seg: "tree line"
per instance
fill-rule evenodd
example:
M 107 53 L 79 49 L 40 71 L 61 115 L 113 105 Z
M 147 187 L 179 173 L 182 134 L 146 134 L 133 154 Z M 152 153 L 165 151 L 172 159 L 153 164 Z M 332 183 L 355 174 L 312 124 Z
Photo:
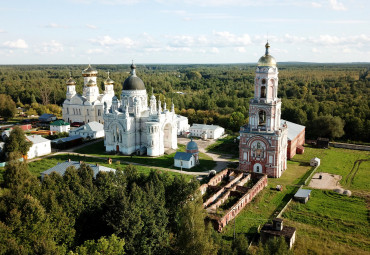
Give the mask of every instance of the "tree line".
M 369 64 L 278 64 L 279 70 L 279 82 L 278 95 L 282 100 L 282 115 L 284 119 L 300 124 L 305 125 L 308 138 L 316 138 L 320 136 L 336 139 L 369 142 L 370 115 L 369 102 L 370 82 Z M 248 115 L 249 101 L 254 95 L 254 77 L 255 65 L 249 64 L 233 65 L 138 65 L 137 74 L 144 82 L 150 96 L 152 92 L 169 106 L 173 100 L 177 112 L 188 116 L 190 123 L 218 124 L 233 132 L 239 131 L 240 125 L 248 123 Z M 31 106 L 37 102 L 39 111 L 47 111 L 43 106 L 54 104 L 61 106 L 65 98 L 66 89 L 65 82 L 69 76 L 69 70 L 77 83 L 77 92 L 82 93 L 83 79 L 80 72 L 87 66 L 77 65 L 67 65 L 63 66 L 0 66 L 0 94 L 10 95 L 14 102 L 28 105 L 27 109 L 36 110 Z M 119 98 L 122 88 L 122 83 L 129 75 L 129 65 L 95 65 L 99 71 L 98 84 L 101 92 L 104 88 L 104 80 L 107 76 L 106 71 L 110 70 L 110 76 L 115 82 L 115 93 Z M 323 121 L 328 123 L 321 125 Z

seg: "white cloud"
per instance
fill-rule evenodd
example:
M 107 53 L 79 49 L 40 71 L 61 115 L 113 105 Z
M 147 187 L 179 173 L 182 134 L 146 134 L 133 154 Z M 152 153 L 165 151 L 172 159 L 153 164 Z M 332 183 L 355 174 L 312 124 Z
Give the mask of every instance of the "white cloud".
M 95 54 L 102 53 L 105 51 L 103 49 L 95 48 L 93 49 L 88 49 L 86 52 L 89 54 Z
M 128 37 L 126 37 L 115 39 L 109 36 L 104 36 L 97 39 L 90 39 L 91 42 L 102 46 L 122 46 L 126 48 L 130 48 L 134 46 L 135 44 L 134 40 Z
M 235 49 L 236 51 L 241 53 L 245 53 L 246 51 L 245 47 L 236 47 Z
M 90 29 L 97 29 L 97 26 L 90 24 L 86 24 L 86 27 Z
M 348 48 L 344 48 L 342 51 L 344 52 L 342 53 L 352 53 L 352 50 Z
M 342 11 L 347 10 L 347 9 L 343 4 L 338 2 L 338 0 L 329 0 L 329 3 L 331 7 L 333 10 L 337 10 Z
M 220 45 L 229 46 L 243 46 L 251 44 L 251 39 L 249 35 L 248 34 L 238 35 L 233 34 L 227 31 L 223 31 L 221 32 L 215 32 L 213 33 L 216 38 L 216 43 Z
M 311 6 L 315 8 L 319 8 L 323 6 L 321 5 L 323 4 L 315 2 L 311 2 Z
M 321 51 L 316 48 L 312 48 L 312 52 L 315 53 L 320 53 Z
M 23 39 L 19 39 L 15 41 L 7 41 L 3 43 L 3 47 L 4 46 L 8 48 L 15 49 L 24 49 L 28 48 L 28 44 Z
M 0 33 L 5 33 L 6 31 L 2 29 L 0 29 Z
M 220 52 L 218 48 L 214 47 L 212 47 L 210 51 L 210 52 L 215 53 L 219 53 Z
M 66 28 L 68 27 L 64 26 L 54 23 L 50 23 L 44 26 L 47 28 Z
M 77 3 L 84 4 L 97 4 L 114 5 L 131 5 L 136 4 L 142 2 L 142 0 L 71 0 Z
M 64 48 L 62 44 L 54 40 L 49 41 L 51 42 L 46 42 L 42 43 L 40 48 L 36 49 L 37 52 L 41 54 L 53 54 L 61 52 L 65 51 L 64 50 Z

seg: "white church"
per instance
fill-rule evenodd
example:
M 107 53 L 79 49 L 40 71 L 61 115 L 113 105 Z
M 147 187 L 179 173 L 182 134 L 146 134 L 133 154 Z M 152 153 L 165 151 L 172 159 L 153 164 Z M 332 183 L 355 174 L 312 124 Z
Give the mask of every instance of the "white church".
M 104 122 L 105 139 L 104 143 L 107 152 L 115 151 L 127 155 L 135 153 L 141 155 L 146 153 L 149 156 L 154 156 L 163 155 L 166 149 L 177 149 L 177 123 L 178 119 L 174 109 L 173 103 L 170 110 L 168 110 L 165 102 L 162 108 L 161 100 L 157 101 L 154 95 L 151 96 L 149 106 L 147 92 L 143 82 L 136 74 L 136 67 L 133 63 L 131 66 L 131 74 L 124 82 L 120 101 L 114 96 L 111 105 L 107 103 L 104 106 L 104 112 L 103 116 Z
M 67 87 L 66 99 L 63 104 L 62 112 L 64 121 L 70 123 L 76 122 L 84 124 L 94 121 L 101 123 L 103 123 L 103 115 L 104 105 L 110 106 L 112 103 L 112 99 L 114 96 L 114 82 L 109 76 L 104 82 L 104 86 L 105 88 L 103 94 L 99 94 L 99 89 L 97 85 L 97 79 L 98 71 L 89 65 L 87 68 L 82 71 L 82 75 L 84 78 L 83 94 L 81 95 L 76 93 L 76 83 L 71 76 L 66 83 Z

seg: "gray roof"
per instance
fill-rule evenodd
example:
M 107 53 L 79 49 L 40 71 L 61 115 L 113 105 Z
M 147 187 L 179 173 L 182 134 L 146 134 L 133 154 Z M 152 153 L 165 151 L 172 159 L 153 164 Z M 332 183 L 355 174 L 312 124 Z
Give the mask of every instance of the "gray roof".
M 214 130 L 218 128 L 223 128 L 217 125 L 213 125 L 201 124 L 194 124 L 190 127 L 192 128 L 205 129 L 209 129 Z
M 193 155 L 192 153 L 180 152 L 176 152 L 175 157 L 174 155 L 174 159 L 182 160 L 187 161 L 189 161 Z
M 47 119 L 51 117 L 57 117 L 53 114 L 43 113 L 45 114 L 43 114 L 38 118 L 41 119 Z
M 58 138 L 51 141 L 53 143 L 61 143 L 71 141 L 78 139 L 83 138 L 82 136 L 78 135 L 75 135 L 71 136 L 62 138 Z
M 311 192 L 311 190 L 305 189 L 299 189 L 295 195 L 294 196 L 294 197 L 303 198 L 309 197 L 309 196 Z
M 288 131 L 288 140 L 292 140 L 300 134 L 305 128 L 305 126 L 301 125 L 291 122 L 281 119 L 281 125 L 283 125 L 285 121 L 287 123 Z
M 49 142 L 51 141 L 47 139 L 42 137 L 41 135 L 29 135 L 31 136 L 26 136 L 28 140 L 32 142 L 34 144 L 48 142 Z
M 92 122 L 90 122 L 76 129 L 71 131 L 72 132 L 87 131 L 91 131 L 95 132 L 99 131 L 104 130 L 104 125 L 98 122 L 94 121 Z
M 67 168 L 71 166 L 76 167 L 74 168 L 79 169 L 81 165 L 80 162 L 74 161 L 68 161 L 60 163 L 59 163 L 55 166 L 41 173 L 42 178 L 45 175 L 52 174 L 50 173 L 54 172 L 58 173 L 63 176 Z M 89 164 L 86 165 L 90 166 L 93 171 L 94 175 L 94 179 L 98 173 L 98 172 L 102 171 L 106 172 L 111 171 L 115 172 L 115 169 L 109 168 L 104 166 Z

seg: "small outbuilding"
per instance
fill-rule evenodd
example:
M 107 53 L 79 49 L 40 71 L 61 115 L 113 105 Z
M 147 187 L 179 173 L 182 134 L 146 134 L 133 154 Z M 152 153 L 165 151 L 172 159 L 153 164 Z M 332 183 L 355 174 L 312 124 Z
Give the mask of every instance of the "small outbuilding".
M 44 138 L 40 135 L 29 135 L 31 136 L 26 136 L 27 139 L 32 142 L 32 145 L 27 154 L 27 158 L 29 159 L 46 155 L 51 153 L 51 141 L 45 138 Z
M 316 146 L 319 148 L 328 148 L 329 146 L 329 140 L 330 139 L 326 138 L 319 137 L 318 139 L 317 137 Z
M 81 167 L 82 161 L 75 161 L 67 160 L 67 161 L 60 163 L 59 163 L 55 166 L 41 173 L 41 179 L 42 179 L 47 175 L 52 174 L 50 173 L 54 172 L 58 173 L 63 176 L 66 171 L 67 168 L 69 167 L 73 167 L 77 169 L 79 169 Z M 115 172 L 115 169 L 110 168 L 96 164 L 95 165 L 91 164 L 87 164 L 93 171 L 94 178 L 96 178 L 96 176 L 99 172 L 103 171 L 104 172 L 111 172 L 109 171 Z
M 320 159 L 316 157 L 314 159 L 313 157 L 310 161 L 310 166 L 318 167 L 320 164 Z
M 66 122 L 63 120 L 59 120 L 52 122 L 50 125 L 50 131 L 59 132 L 69 132 L 70 128 L 70 124 Z
M 182 152 L 176 152 L 175 156 L 174 157 L 174 166 L 176 167 L 189 169 L 195 166 L 195 157 L 192 153 Z
M 274 218 L 272 224 L 266 223 L 262 228 L 260 232 L 260 234 L 261 242 L 264 243 L 268 241 L 270 239 L 276 237 L 283 237 L 288 245 L 290 250 L 292 248 L 295 241 L 296 234 L 296 230 L 294 227 L 284 226 L 283 225 L 283 219 L 279 218 Z
M 53 114 L 43 113 L 45 114 L 43 114 L 39 117 L 39 121 L 42 122 L 49 122 L 54 121 L 58 118 Z
M 90 122 L 80 127 L 73 130 L 70 130 L 70 136 L 79 135 L 86 139 L 95 139 L 99 138 L 104 137 L 105 133 L 104 132 L 104 125 L 98 122 L 94 121 L 92 122 Z
M 294 194 L 294 198 L 297 202 L 298 201 L 302 203 L 307 203 L 308 199 L 309 201 L 311 190 L 305 189 L 299 189 L 295 195 Z

